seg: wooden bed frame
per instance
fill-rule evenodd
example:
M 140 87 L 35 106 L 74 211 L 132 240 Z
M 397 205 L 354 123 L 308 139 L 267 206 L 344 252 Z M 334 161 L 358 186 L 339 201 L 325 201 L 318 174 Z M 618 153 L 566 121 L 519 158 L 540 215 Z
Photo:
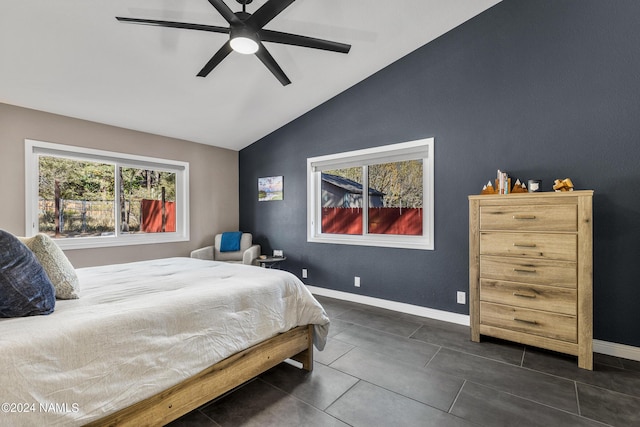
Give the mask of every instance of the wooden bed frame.
M 231 356 L 213 365 L 192 377 L 172 387 L 144 400 L 91 423 L 86 426 L 153 426 L 164 425 L 235 388 L 287 359 L 292 359 L 302 363 L 304 370 L 311 371 L 313 367 L 313 324 L 297 327 Z

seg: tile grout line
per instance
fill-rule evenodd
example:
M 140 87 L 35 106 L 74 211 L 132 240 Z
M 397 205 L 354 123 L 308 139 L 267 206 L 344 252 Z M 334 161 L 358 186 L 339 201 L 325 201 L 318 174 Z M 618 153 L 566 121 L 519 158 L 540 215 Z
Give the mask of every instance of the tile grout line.
M 577 381 L 574 381 L 575 394 L 576 398 L 577 410 L 578 415 L 582 416 L 581 411 L 580 401 L 579 396 L 578 390 Z
M 435 410 L 444 413 L 448 413 L 444 411 L 444 410 L 432 405 L 428 403 L 423 402 L 413 397 L 404 394 L 398 391 L 395 391 L 386 387 L 372 382 L 364 379 L 359 379 L 358 383 L 362 382 L 390 393 L 403 398 L 414 402 L 420 405 L 431 408 Z
M 205 413 L 198 408 L 197 411 L 199 413 L 207 419 L 211 421 L 215 426 L 220 426 L 220 424 L 215 421 L 215 420 L 210 417 Z
M 352 386 L 332 402 L 324 409 L 319 408 L 311 403 L 306 401 L 283 389 L 269 382 L 262 378 L 258 378 L 258 380 L 271 387 L 296 400 L 302 404 L 310 407 L 315 409 L 320 412 L 325 414 L 347 425 L 351 426 L 352 425 L 346 422 L 327 412 L 326 411 L 336 402 L 357 384 L 362 380 L 360 379 Z
M 463 389 L 467 382 L 467 381 L 468 380 L 464 379 L 462 384 L 451 404 L 447 412 L 447 413 L 451 414 L 453 412 L 451 412 L 460 395 L 461 394 Z
M 323 410 L 321 411 L 324 413 L 332 417 L 337 420 L 346 424 L 350 426 L 352 426 L 352 424 L 350 424 L 343 420 L 327 412 L 331 407 L 350 391 L 358 384 L 363 381 L 365 381 L 361 379 L 359 377 L 357 381 L 350 387 L 341 394 Z
M 593 418 L 590 418 L 582 415 L 577 412 L 573 412 L 569 410 L 552 406 L 551 404 L 538 401 L 531 398 L 522 396 L 509 391 L 506 391 L 496 387 L 492 386 L 469 380 L 464 379 L 465 383 L 468 382 L 476 385 L 494 390 L 498 393 L 503 393 L 512 397 L 523 400 L 542 406 L 568 414 L 577 417 L 604 425 L 608 426 L 610 425 L 606 423 Z
M 353 375 L 347 373 L 339 370 L 339 369 L 336 368 L 331 366 L 332 365 L 339 360 L 344 357 L 355 349 L 359 347 L 356 346 L 352 346 L 352 348 L 347 351 L 328 364 L 324 365 L 326 366 L 336 370 L 340 372 L 342 372 L 348 375 L 353 376 Z
M 423 367 L 423 368 L 427 368 L 428 366 L 431 362 L 440 352 L 442 348 L 442 346 L 438 346 L 438 349 L 434 354 L 427 362 Z
M 359 326 L 397 336 L 404 338 L 409 338 L 418 331 L 421 327 L 428 326 L 423 323 L 405 319 L 398 319 L 390 315 L 374 312 L 376 311 L 369 311 L 365 309 L 358 309 L 354 308 L 346 311 L 333 317 L 339 320 Z M 342 315 L 349 312 L 357 312 L 382 317 L 385 321 L 387 320 L 397 322 L 399 321 L 411 325 L 416 325 L 415 329 L 407 335 L 399 333 L 379 329 L 368 324 L 359 323 L 353 320 L 341 318 Z
M 286 395 L 291 398 L 296 400 L 302 404 L 313 408 L 338 420 L 343 421 L 327 412 L 327 409 L 336 402 L 357 384 L 363 380 L 358 379 L 353 386 L 352 386 L 339 396 L 324 409 L 318 407 L 312 403 L 300 398 L 292 393 L 271 383 L 263 378 L 257 378 L 265 384 Z
M 418 331 L 426 325 L 423 324 L 419 324 L 417 328 L 405 338 L 412 339 L 411 337 Z

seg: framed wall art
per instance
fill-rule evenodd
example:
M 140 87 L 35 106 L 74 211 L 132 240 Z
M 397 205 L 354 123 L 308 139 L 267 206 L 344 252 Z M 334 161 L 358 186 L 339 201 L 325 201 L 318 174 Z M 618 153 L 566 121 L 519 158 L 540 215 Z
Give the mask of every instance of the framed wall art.
M 271 177 L 266 177 L 258 178 L 258 201 L 274 201 L 283 200 L 283 176 L 273 176 Z

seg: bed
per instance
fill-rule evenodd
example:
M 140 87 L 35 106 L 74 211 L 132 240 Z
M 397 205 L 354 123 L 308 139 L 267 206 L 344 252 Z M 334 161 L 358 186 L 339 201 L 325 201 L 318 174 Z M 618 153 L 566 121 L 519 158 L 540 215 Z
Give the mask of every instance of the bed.
M 321 306 L 297 278 L 286 271 L 188 258 L 169 258 L 107 266 L 76 269 L 82 292 L 79 299 L 57 300 L 54 312 L 48 315 L 0 319 L 0 387 L 3 405 L 0 421 L 2 425 L 162 425 L 247 381 L 288 358 L 300 361 L 304 369 L 312 370 L 314 344 L 320 351 L 326 342 L 329 320 Z

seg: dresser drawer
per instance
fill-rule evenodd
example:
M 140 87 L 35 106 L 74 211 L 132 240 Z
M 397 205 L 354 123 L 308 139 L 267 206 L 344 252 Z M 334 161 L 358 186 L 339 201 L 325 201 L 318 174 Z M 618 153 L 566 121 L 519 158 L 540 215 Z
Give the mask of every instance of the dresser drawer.
M 575 289 L 500 281 L 499 280 L 481 279 L 480 284 L 480 300 L 483 301 L 497 303 L 519 307 L 571 315 L 577 315 L 577 292 Z
M 480 278 L 500 280 L 533 284 L 556 286 L 576 289 L 577 283 L 577 270 L 576 263 L 567 261 L 553 261 L 538 259 L 529 259 L 510 257 L 504 257 L 480 255 Z
M 480 254 L 492 255 L 510 256 L 573 261 L 577 261 L 577 235 L 571 234 L 531 233 L 508 232 L 482 232 L 480 235 Z
M 496 327 L 529 334 L 575 343 L 577 342 L 577 321 L 575 316 L 566 315 L 540 311 L 506 305 L 480 302 L 480 324 Z
M 577 231 L 577 205 L 567 204 L 565 205 L 536 205 L 530 206 L 526 205 L 514 206 L 481 206 L 480 211 L 480 230 L 502 230 L 525 231 Z

